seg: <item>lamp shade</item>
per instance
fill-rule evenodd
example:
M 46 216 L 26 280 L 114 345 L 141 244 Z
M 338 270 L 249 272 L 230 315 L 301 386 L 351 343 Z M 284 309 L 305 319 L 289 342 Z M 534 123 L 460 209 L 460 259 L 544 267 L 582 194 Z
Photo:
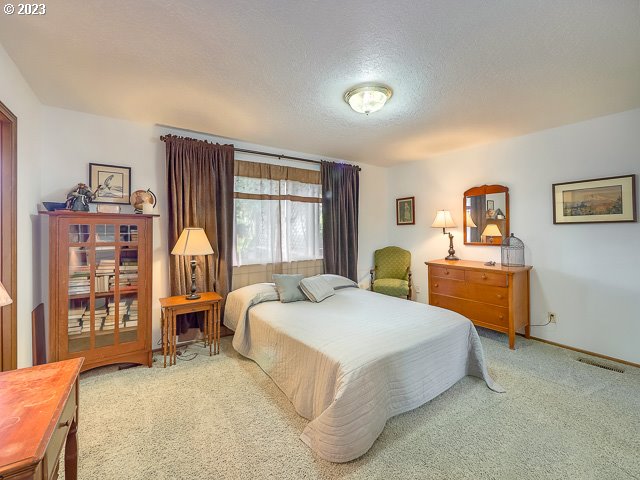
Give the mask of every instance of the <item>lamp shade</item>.
M 466 226 L 472 228 L 477 228 L 477 226 L 472 219 L 472 218 L 469 211 L 467 211 L 466 214 Z
M 0 307 L 2 307 L 10 304 L 14 302 L 13 301 L 6 290 L 1 282 L 0 283 Z
M 485 228 L 482 233 L 482 236 L 497 237 L 503 236 L 499 229 L 497 225 L 493 224 L 488 224 Z
M 448 228 L 456 226 L 453 220 L 449 211 L 443 210 L 437 211 L 435 219 L 431 226 L 434 228 Z
M 210 255 L 214 253 L 206 234 L 202 228 L 185 228 L 182 232 L 171 253 L 174 255 L 192 256 L 199 255 Z

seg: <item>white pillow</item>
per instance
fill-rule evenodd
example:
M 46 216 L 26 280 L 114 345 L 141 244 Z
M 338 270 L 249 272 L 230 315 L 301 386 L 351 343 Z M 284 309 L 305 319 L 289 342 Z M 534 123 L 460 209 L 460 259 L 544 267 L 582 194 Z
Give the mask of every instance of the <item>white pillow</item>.
M 314 302 L 318 303 L 335 294 L 335 290 L 329 282 L 318 275 L 311 277 L 305 278 L 301 280 L 299 286 L 308 299 Z
M 325 280 L 336 290 L 344 288 L 353 287 L 358 288 L 358 284 L 355 282 L 345 277 L 339 275 L 331 274 L 323 274 L 318 276 L 322 277 Z

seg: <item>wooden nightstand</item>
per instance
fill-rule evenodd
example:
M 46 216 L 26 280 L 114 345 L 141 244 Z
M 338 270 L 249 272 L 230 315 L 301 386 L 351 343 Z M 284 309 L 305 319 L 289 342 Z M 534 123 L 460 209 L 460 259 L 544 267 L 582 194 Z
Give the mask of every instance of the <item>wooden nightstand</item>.
M 183 295 L 161 298 L 160 300 L 162 316 L 162 338 L 164 361 L 164 367 L 166 367 L 167 361 L 167 353 L 169 356 L 169 366 L 176 364 L 177 349 L 176 318 L 177 315 L 205 311 L 204 333 L 206 346 L 208 344 L 211 356 L 219 353 L 220 335 L 220 303 L 223 299 L 217 292 L 203 292 L 198 300 L 189 300 Z

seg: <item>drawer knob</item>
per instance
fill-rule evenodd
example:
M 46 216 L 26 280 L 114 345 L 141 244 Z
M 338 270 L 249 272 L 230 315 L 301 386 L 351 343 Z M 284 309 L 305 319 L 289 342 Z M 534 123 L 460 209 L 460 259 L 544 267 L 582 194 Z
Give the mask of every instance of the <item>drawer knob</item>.
M 487 278 L 486 274 L 482 274 L 482 277 L 480 277 L 484 280 L 488 279 Z
M 436 288 L 439 286 L 438 283 L 435 283 L 434 286 Z
M 503 297 L 503 295 L 501 294 L 497 294 L 497 298 L 500 299 L 504 298 Z
M 72 420 L 70 419 L 65 422 L 61 422 L 58 424 L 58 428 L 69 427 L 71 423 Z
M 499 317 L 500 321 L 501 320 L 504 318 L 502 314 L 500 314 Z
M 451 273 L 449 271 L 445 271 L 445 274 L 448 275 Z

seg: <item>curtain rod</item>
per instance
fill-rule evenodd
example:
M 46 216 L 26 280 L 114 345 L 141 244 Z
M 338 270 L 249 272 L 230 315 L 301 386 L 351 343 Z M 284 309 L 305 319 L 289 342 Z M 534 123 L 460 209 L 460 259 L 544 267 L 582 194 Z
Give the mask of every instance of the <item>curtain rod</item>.
M 234 147 L 234 151 L 237 152 L 270 157 L 281 159 L 286 159 L 300 161 L 304 162 L 317 164 L 321 164 L 321 161 L 315 160 L 299 157 L 282 154 L 278 154 L 267 152 L 238 148 Z M 161 136 L 159 140 L 164 141 L 172 135 L 166 136 Z M 361 167 L 346 163 L 344 164 L 356 167 L 358 171 L 361 171 Z M 205 140 L 193 139 L 195 140 L 204 141 L 210 143 Z M 187 137 L 180 137 L 183 138 L 189 138 Z

